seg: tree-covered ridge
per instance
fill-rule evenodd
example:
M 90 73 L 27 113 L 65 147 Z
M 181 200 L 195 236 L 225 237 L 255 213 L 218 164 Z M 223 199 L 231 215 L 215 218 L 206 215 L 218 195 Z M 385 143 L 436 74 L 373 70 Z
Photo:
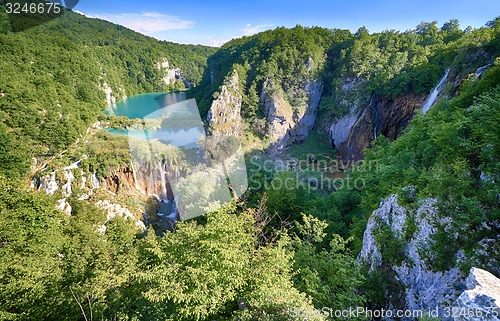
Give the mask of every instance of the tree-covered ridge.
M 305 79 L 321 79 L 324 86 L 320 107 L 328 113 L 340 115 L 346 112 L 344 106 L 338 104 L 342 89 L 343 80 L 348 78 L 361 80 L 362 85 L 358 90 L 362 103 L 367 102 L 372 92 L 382 95 L 396 96 L 405 93 L 425 94 L 431 91 L 449 65 L 461 66 L 459 59 L 463 60 L 466 56 L 479 50 L 485 54 L 477 56 L 474 62 L 475 67 L 487 64 L 498 51 L 499 43 L 498 30 L 495 26 L 495 21 L 491 21 L 485 27 L 478 29 L 467 28 L 462 31 L 457 20 L 451 20 L 438 27 L 436 22 L 423 22 L 414 29 L 403 32 L 391 30 L 371 34 L 363 27 L 353 34 L 347 30 L 297 26 L 291 29 L 278 28 L 260 33 L 250 37 L 244 37 L 230 41 L 208 59 L 208 67 L 200 85 L 192 94 L 197 99 L 202 112 L 207 112 L 213 98 L 233 69 L 237 70 L 243 95 L 242 114 L 253 121 L 252 117 L 259 114 L 259 101 L 263 82 L 270 78 L 286 90 L 293 107 L 293 99 L 301 96 L 299 87 Z
M 207 56 L 214 52 L 213 48 L 189 45 L 180 45 L 157 40 L 141 35 L 126 28 L 96 19 L 90 19 L 75 13 L 69 12 L 63 16 L 46 24 L 17 33 L 6 31 L 0 34 L 0 142 L 0 147 L 4 161 L 0 166 L 2 173 L 12 176 L 25 176 L 33 157 L 42 160 L 59 152 L 75 142 L 97 118 L 106 105 L 106 95 L 103 91 L 108 88 L 112 90 L 111 96 L 119 99 L 141 93 L 159 91 L 168 91 L 185 87 L 180 80 L 168 85 L 163 81 L 164 73 L 157 65 L 167 58 L 170 68 L 181 68 L 184 78 L 194 84 L 198 83 L 205 65 Z M 7 15 L 0 13 L 3 18 Z

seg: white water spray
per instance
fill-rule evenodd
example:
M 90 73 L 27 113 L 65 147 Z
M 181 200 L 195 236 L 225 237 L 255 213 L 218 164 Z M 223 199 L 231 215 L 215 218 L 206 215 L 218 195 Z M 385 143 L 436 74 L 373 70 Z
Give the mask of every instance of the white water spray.
M 433 105 L 436 101 L 439 93 L 442 89 L 442 88 L 450 70 L 449 67 L 437 85 L 430 94 L 425 101 L 422 107 L 422 112 L 425 114 Z

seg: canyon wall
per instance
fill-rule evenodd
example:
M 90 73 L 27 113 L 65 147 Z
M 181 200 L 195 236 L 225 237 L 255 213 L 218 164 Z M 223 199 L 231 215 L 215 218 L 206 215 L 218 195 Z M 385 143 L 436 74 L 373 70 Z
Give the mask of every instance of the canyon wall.
M 490 306 L 498 308 L 499 302 L 490 299 L 500 296 L 500 283 L 490 282 L 483 286 L 485 298 L 491 297 L 487 300 L 480 300 L 481 289 L 474 290 L 478 282 L 471 281 L 472 277 L 459 268 L 460 264 L 466 260 L 463 250 L 459 250 L 452 259 L 457 261 L 448 269 L 440 272 L 428 264 L 434 258 L 430 249 L 434 241 L 432 237 L 437 231 L 437 225 L 447 226 L 451 223 L 450 218 L 441 218 L 438 213 L 437 199 L 429 199 L 417 200 L 418 204 L 413 210 L 399 204 L 397 195 L 392 195 L 381 200 L 379 208 L 374 211 L 369 219 L 364 233 L 362 249 L 358 257 L 358 261 L 371 271 L 378 270 L 385 271 L 386 275 L 400 285 L 393 287 L 387 297 L 390 304 L 389 308 L 395 308 L 415 311 L 420 310 L 429 311 L 438 308 L 441 320 L 491 320 L 487 318 L 481 319 L 470 318 L 456 319 L 446 314 L 446 308 L 453 307 L 474 307 L 478 309 Z M 486 251 L 496 251 L 490 240 L 486 239 L 480 242 L 477 254 Z M 492 261 L 482 264 L 485 269 L 497 273 L 496 262 Z M 491 280 L 496 280 L 493 275 L 482 270 L 481 274 Z M 473 268 L 470 273 L 477 275 L 479 269 Z M 391 243 L 385 245 L 386 240 Z M 414 320 L 409 317 L 405 320 Z
M 270 154 L 275 155 L 285 150 L 293 143 L 300 143 L 304 141 L 315 124 L 318 104 L 321 97 L 322 89 L 322 83 L 318 80 L 308 79 L 302 85 L 302 89 L 306 92 L 307 100 L 303 103 L 297 106 L 292 106 L 285 97 L 285 89 L 268 79 L 263 84 L 261 95 L 261 104 L 263 105 L 268 124 L 268 134 L 271 144 Z

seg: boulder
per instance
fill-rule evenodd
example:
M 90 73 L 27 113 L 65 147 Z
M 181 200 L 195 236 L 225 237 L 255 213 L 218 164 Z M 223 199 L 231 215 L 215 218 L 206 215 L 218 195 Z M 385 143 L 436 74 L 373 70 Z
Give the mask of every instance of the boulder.
M 472 267 L 466 281 L 467 290 L 464 291 L 458 298 L 455 303 L 456 311 L 459 315 L 453 319 L 455 320 L 460 321 L 478 321 L 485 320 L 500 321 L 500 279 L 496 278 L 493 274 L 481 269 Z

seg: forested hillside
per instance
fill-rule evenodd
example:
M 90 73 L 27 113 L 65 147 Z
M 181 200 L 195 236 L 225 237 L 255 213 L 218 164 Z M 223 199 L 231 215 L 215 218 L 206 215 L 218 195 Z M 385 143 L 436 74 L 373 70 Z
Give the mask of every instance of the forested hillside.
M 363 26 L 354 34 L 347 30 L 303 27 L 278 28 L 228 42 L 219 49 L 157 41 L 120 26 L 70 12 L 52 22 L 14 34 L 0 12 L 0 248 L 0 320 L 304 320 L 344 319 L 333 312 L 362 306 L 370 309 L 407 308 L 407 287 L 397 272 L 417 265 L 406 250 L 421 231 L 418 223 L 428 219 L 435 230 L 419 247 L 424 265 L 417 268 L 430 273 L 459 272 L 450 286 L 463 290 L 463 280 L 472 265 L 500 275 L 498 235 L 500 231 L 499 185 L 500 173 L 500 23 L 498 17 L 479 29 L 461 29 L 454 19 L 440 27 L 434 22 L 420 24 L 413 30 L 369 33 Z M 183 79 L 195 86 L 186 93 L 196 99 L 210 136 L 234 134 L 241 142 L 246 155 L 249 190 L 233 203 L 198 218 L 161 227 L 159 208 L 164 203 L 139 191 L 126 138 L 89 128 L 99 119 L 127 127 L 134 122 L 124 118 L 111 119 L 101 113 L 108 101 L 141 93 L 170 91 L 185 88 L 180 78 L 167 84 L 165 71 L 180 67 Z M 57 155 L 47 168 L 37 170 L 37 175 L 53 176 L 54 185 L 70 184 L 50 192 L 46 186 L 29 186 L 30 166 L 42 164 Z M 380 215 L 383 202 L 397 198 L 388 211 L 404 206 L 408 213 L 397 232 Z M 342 162 L 341 135 L 348 144 L 357 139 L 364 148 L 360 162 Z M 361 254 L 368 225 L 372 226 L 373 246 L 380 254 L 378 265 L 363 260 Z M 434 106 L 425 114 L 419 109 L 439 80 L 444 79 Z M 163 157 L 174 163 L 182 150 L 178 147 Z M 417 217 L 418 210 L 432 200 L 436 207 Z M 209 196 L 214 186 L 206 184 L 197 187 Z M 429 308 L 419 301 L 418 310 Z M 411 111 L 399 107 L 411 103 Z
M 157 67 L 167 59 L 171 68 L 180 68 L 183 77 L 194 86 L 199 82 L 208 56 L 215 51 L 212 47 L 181 45 L 161 41 L 141 35 L 126 28 L 96 19 L 90 19 L 75 13 L 69 12 L 63 16 L 46 24 L 18 33 L 8 32 L 8 24 L 2 23 L 3 30 L 0 34 L 0 105 L 1 115 L 0 130 L 2 157 L 0 172 L 10 177 L 24 177 L 33 163 L 32 156 L 41 162 L 64 149 L 86 133 L 86 129 L 94 122 L 106 106 L 108 93 L 108 101 L 147 92 L 160 92 L 183 89 L 184 85 L 179 78 L 169 84 L 162 80 L 165 75 L 164 68 Z M 6 14 L 0 13 L 4 22 Z
M 457 20 L 452 20 L 439 27 L 436 22 L 423 22 L 414 29 L 403 32 L 392 30 L 371 34 L 363 26 L 353 35 L 349 30 L 296 27 L 292 29 L 280 28 L 270 31 L 266 31 L 250 37 L 244 37 L 230 41 L 208 59 L 208 66 L 200 86 L 191 93 L 197 98 L 202 111 L 208 111 L 213 97 L 220 88 L 225 78 L 235 69 L 238 73 L 243 94 L 242 115 L 251 121 L 256 117 L 263 117 L 259 112 L 259 100 L 262 93 L 262 84 L 267 79 L 275 80 L 286 89 L 288 99 L 293 107 L 295 101 L 304 98 L 304 89 L 299 87 L 305 78 L 319 78 L 324 85 L 320 108 L 327 116 L 331 114 L 340 116 L 348 112 L 346 104 L 338 103 L 342 94 L 342 80 L 346 78 L 354 78 L 363 80 L 362 86 L 348 94 L 347 101 L 353 101 L 361 97 L 360 105 L 366 103 L 372 93 L 395 96 L 404 93 L 426 94 L 433 88 L 443 74 L 446 68 L 453 64 L 453 68 L 462 73 L 470 73 L 476 67 L 487 64 L 498 52 L 499 41 L 496 29 L 492 28 L 495 22 L 491 22 L 490 27 L 475 30 L 469 29 L 461 30 Z M 480 52 L 472 62 L 466 61 L 467 54 Z

